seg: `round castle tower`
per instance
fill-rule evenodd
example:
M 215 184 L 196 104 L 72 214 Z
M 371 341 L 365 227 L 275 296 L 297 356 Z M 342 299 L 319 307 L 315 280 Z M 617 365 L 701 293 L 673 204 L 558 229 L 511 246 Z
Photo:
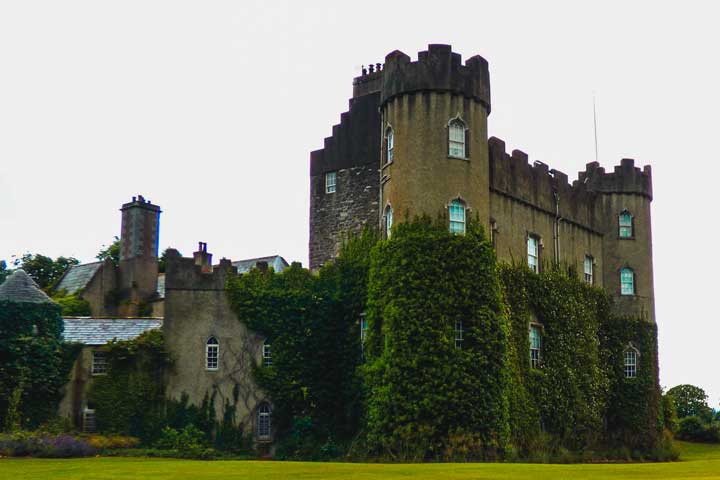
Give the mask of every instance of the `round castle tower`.
M 487 118 L 490 112 L 490 86 L 487 60 L 475 55 L 462 64 L 460 54 L 453 53 L 449 45 L 429 45 L 428 51 L 419 52 L 417 62 L 411 62 L 410 57 L 398 50 L 387 55 L 382 73 L 380 93 L 380 109 L 382 136 L 380 206 L 381 224 L 392 223 L 392 217 L 399 221 L 404 221 L 413 216 L 426 214 L 434 218 L 455 202 L 456 212 L 458 203 L 465 208 L 466 216 L 478 217 L 485 223 L 489 217 L 489 198 Z

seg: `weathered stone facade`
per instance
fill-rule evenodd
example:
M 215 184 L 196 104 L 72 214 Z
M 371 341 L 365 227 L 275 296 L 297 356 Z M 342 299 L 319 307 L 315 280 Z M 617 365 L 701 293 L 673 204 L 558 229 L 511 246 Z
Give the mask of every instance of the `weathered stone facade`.
M 447 45 L 432 45 L 413 62 L 405 53 L 394 51 L 386 57 L 384 67 L 378 64 L 355 79 L 350 111 L 342 116 L 341 126 L 333 128 L 333 136 L 325 140 L 325 149 L 311 153 L 310 268 L 314 269 L 337 255 L 341 237 L 363 224 L 383 226 L 387 209 L 392 209 L 395 224 L 417 215 L 447 215 L 450 202 L 461 201 L 468 218 L 479 218 L 488 228 L 500 261 L 528 261 L 528 236 L 538 240 L 540 268 L 553 263 L 574 267 L 582 277 L 587 261 L 593 266 L 589 281 L 606 289 L 615 299 L 616 307 L 623 313 L 641 315 L 654 323 L 654 306 L 650 204 L 652 200 L 651 167 L 635 168 L 633 160 L 625 159 L 609 174 L 594 161 L 570 185 L 567 175 L 537 161 L 531 165 L 526 154 L 517 150 L 506 154 L 504 141 L 488 137 L 487 121 L 491 108 L 488 63 L 477 55 L 465 61 Z M 355 105 L 363 105 L 367 112 L 378 111 L 377 117 L 368 114 L 368 122 L 376 131 L 375 137 L 361 130 L 353 137 L 348 137 L 346 124 L 353 118 Z M 465 127 L 464 154 L 449 154 L 450 123 L 458 122 Z M 632 236 L 619 236 L 619 217 L 624 211 L 632 216 Z M 633 293 L 621 292 L 620 269 L 629 269 L 633 275 Z M 358 177 L 341 173 L 361 165 L 369 172 L 376 168 L 375 186 L 367 184 L 373 178 L 369 175 Z M 324 195 L 326 173 L 337 172 L 336 193 Z M 366 205 L 358 190 L 377 191 L 376 203 Z M 393 141 L 391 159 L 387 148 L 390 133 Z M 330 197 L 352 201 L 330 201 Z

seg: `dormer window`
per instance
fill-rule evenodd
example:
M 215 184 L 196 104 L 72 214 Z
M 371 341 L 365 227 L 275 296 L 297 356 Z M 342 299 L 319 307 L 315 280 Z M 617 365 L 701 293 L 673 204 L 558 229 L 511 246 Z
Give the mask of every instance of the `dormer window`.
M 632 238 L 634 233 L 633 232 L 633 218 L 629 211 L 625 210 L 619 214 L 619 238 Z
M 448 154 L 450 157 L 461 158 L 466 158 L 466 127 L 464 122 L 458 117 L 456 117 L 449 122 L 448 127 Z

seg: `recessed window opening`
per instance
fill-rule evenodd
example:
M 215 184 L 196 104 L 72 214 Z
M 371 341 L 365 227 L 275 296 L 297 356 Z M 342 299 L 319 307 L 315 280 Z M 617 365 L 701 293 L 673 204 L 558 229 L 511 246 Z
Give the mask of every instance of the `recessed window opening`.
M 448 152 L 450 157 L 465 158 L 466 156 L 466 130 L 465 125 L 461 120 L 456 118 L 451 121 L 448 127 L 449 129 L 449 139 Z
M 464 203 L 459 200 L 453 200 L 449 206 L 450 233 L 461 234 L 465 234 L 466 230 L 466 209 Z
M 630 268 L 621 268 L 620 274 L 621 290 L 621 295 L 635 295 L 634 280 L 634 271 Z
M 629 211 L 625 210 L 619 215 L 619 237 L 624 238 L 629 238 L 633 237 L 633 218 Z
M 258 439 L 262 440 L 266 440 L 270 438 L 271 430 L 271 411 L 270 406 L 267 402 L 263 402 L 258 406 L 257 413 L 257 433 Z
M 594 260 L 592 256 L 586 255 L 584 259 L 584 281 L 587 283 L 592 285 L 594 280 L 593 275 L 593 262 Z
M 527 260 L 529 268 L 534 272 L 537 273 L 539 272 L 539 238 L 534 235 L 528 235 L 527 240 Z
M 336 193 L 337 174 L 336 170 L 325 174 L 325 190 L 327 194 Z
M 464 331 L 463 324 L 462 320 L 458 320 L 455 322 L 454 333 L 455 349 L 461 349 L 462 347 L 464 338 L 463 337 Z
M 268 367 L 272 366 L 271 346 L 268 342 L 264 342 L 262 348 L 263 366 Z
M 97 350 L 92 352 L 92 368 L 91 370 L 93 375 L 102 375 L 107 373 L 107 352 Z
M 218 340 L 214 337 L 210 337 L 206 343 L 206 369 L 210 371 L 214 371 L 218 369 L 219 361 L 219 344 Z
M 540 365 L 542 341 L 540 327 L 536 325 L 530 325 L 529 335 L 530 345 L 530 362 L 531 368 L 539 368 Z
M 388 127 L 386 131 L 386 159 L 387 163 L 392 162 L 394 154 L 394 133 L 392 128 Z
M 624 374 L 626 378 L 635 378 L 637 374 L 638 359 L 637 358 L 638 356 L 636 350 L 632 348 L 628 348 L 624 353 Z

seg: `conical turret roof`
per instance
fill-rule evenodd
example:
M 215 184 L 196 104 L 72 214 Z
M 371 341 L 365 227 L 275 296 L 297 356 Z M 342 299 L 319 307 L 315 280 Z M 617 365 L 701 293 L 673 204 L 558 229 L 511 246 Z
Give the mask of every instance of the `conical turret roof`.
M 53 303 L 53 301 L 44 293 L 24 270 L 18 269 L 13 272 L 0 286 L 0 301 L 8 301 L 20 303 Z

